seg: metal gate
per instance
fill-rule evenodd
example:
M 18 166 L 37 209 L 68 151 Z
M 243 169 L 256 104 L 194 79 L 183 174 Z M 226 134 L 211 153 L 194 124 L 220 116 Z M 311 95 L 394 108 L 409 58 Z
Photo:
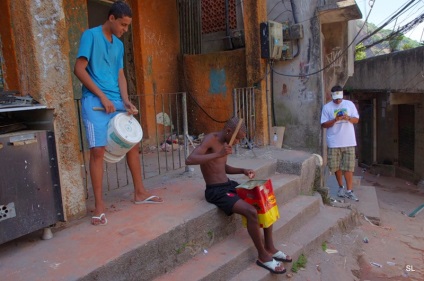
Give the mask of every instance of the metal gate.
M 154 114 L 147 116 L 147 120 L 141 120 L 137 114 L 136 116 L 143 128 L 143 124 L 154 124 L 154 135 L 149 137 L 148 141 L 143 140 L 139 143 L 140 159 L 142 166 L 142 171 L 143 179 L 151 178 L 172 171 L 185 167 L 185 159 L 188 155 L 189 151 L 188 143 L 186 93 L 184 92 L 161 94 L 147 95 L 134 95 L 130 96 L 131 102 L 139 108 L 139 112 L 144 109 L 140 102 L 147 97 L 152 101 L 152 106 L 154 109 Z M 103 188 L 107 190 L 111 190 L 120 188 L 128 185 L 133 182 L 125 159 L 115 163 L 104 163 L 104 169 Z M 84 127 L 81 118 L 81 111 L 80 100 L 76 100 L 76 104 L 79 115 L 80 141 L 80 147 L 83 158 L 83 170 L 87 195 L 92 190 L 87 187 L 91 186 L 89 174 L 89 150 L 86 141 Z M 164 127 L 169 127 L 169 130 L 164 130 Z
M 234 116 L 241 118 L 243 118 L 246 125 L 247 132 L 246 133 L 247 144 L 250 148 L 257 143 L 257 138 L 255 133 L 256 131 L 256 117 L 255 94 L 255 87 L 247 87 L 245 88 L 235 88 L 233 91 L 233 108 Z

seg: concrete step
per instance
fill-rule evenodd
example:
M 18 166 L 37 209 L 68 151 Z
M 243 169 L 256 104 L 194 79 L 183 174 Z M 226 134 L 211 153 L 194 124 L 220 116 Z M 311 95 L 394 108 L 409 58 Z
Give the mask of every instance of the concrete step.
M 354 211 L 346 209 L 337 208 L 321 205 L 320 210 L 315 216 L 307 221 L 298 229 L 289 235 L 276 237 L 275 240 L 277 246 L 287 253 L 291 255 L 295 262 L 302 253 L 307 257 L 312 251 L 322 251 L 322 243 L 331 236 L 334 232 L 338 231 L 347 232 L 353 229 L 358 223 L 358 214 Z M 256 280 L 261 281 L 272 280 L 276 280 L 276 276 L 272 274 L 255 264 L 253 258 L 250 265 L 230 280 L 234 281 L 249 280 Z M 291 271 L 292 263 L 284 263 L 288 273 Z M 290 280 L 297 280 L 295 275 Z
M 238 273 L 249 267 L 254 262 L 257 255 L 256 251 L 246 229 L 242 228 L 221 242 L 208 248 L 203 252 L 195 256 L 189 261 L 170 272 L 153 280 L 159 281 L 172 280 L 228 280 Z M 286 233 L 292 233 L 301 227 L 303 221 L 314 216 L 319 211 L 321 198 L 313 196 L 298 196 L 283 205 L 279 204 L 279 209 L 281 217 L 274 225 L 274 239 L 281 244 L 283 237 Z M 285 247 L 280 250 L 288 252 Z M 257 280 L 255 279 L 247 278 L 246 280 Z
M 204 249 L 209 249 L 231 237 L 240 232 L 245 234 L 239 239 L 246 239 L 244 245 L 252 245 L 238 215 L 228 217 L 213 205 L 206 202 L 204 198 L 205 185 L 198 166 L 194 166 L 194 172 L 175 171 L 145 181 L 145 185 L 154 194 L 164 198 L 164 204 L 135 205 L 131 201 L 134 189 L 130 186 L 117 190 L 105 191 L 104 195 L 107 206 L 108 225 L 95 227 L 90 224 L 90 213 L 85 217 L 54 229 L 54 238 L 48 241 L 40 241 L 32 235 L 0 246 L 0 263 L 8 266 L 0 266 L 0 276 L 5 280 L 23 281 L 28 280 L 151 280 L 176 268 L 195 257 L 201 256 Z M 294 151 L 266 150 L 256 150 L 257 157 L 253 158 L 249 155 L 229 156 L 228 165 L 255 169 L 258 180 L 271 178 L 278 203 L 283 205 L 280 209 L 281 218 L 276 225 L 288 220 L 285 227 L 278 227 L 276 235 L 285 235 L 292 232 L 301 225 L 302 218 L 316 213 L 317 202 L 305 205 L 298 202 L 298 194 L 310 194 L 313 182 L 315 174 L 315 160 L 310 154 Z M 247 181 L 247 177 L 241 175 L 229 176 L 241 183 Z M 94 203 L 91 197 L 87 202 L 88 210 L 93 209 Z M 249 258 L 254 257 L 256 252 L 251 248 Z M 293 171 L 295 174 L 279 174 Z M 291 170 L 290 165 L 297 166 Z M 294 212 L 297 207 L 300 211 Z

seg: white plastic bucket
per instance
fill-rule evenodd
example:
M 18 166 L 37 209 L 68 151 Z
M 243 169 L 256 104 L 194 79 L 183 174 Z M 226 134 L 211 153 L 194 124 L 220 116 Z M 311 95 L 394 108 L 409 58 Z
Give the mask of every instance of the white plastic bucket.
M 143 134 L 142 128 L 137 120 L 133 116 L 126 113 L 119 113 L 110 120 L 108 125 L 107 132 L 107 144 L 105 148 L 104 160 L 111 163 L 115 163 L 123 159 L 127 152 L 135 145 L 141 141 Z

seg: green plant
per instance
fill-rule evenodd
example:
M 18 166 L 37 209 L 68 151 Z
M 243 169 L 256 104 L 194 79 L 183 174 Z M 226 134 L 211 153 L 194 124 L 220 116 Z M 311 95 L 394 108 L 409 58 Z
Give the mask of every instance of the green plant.
M 307 259 L 305 255 L 303 254 L 301 254 L 297 260 L 297 261 L 293 263 L 291 270 L 292 271 L 296 273 L 301 268 L 305 268 L 307 263 Z
M 327 250 L 327 243 L 328 242 L 324 241 L 321 246 L 322 250 L 325 251 Z
M 364 59 L 366 59 L 366 56 L 365 47 L 363 43 L 361 43 L 355 46 L 355 60 L 358 61 Z
M 181 254 L 185 249 L 187 247 L 187 243 L 182 244 L 184 245 L 180 245 L 182 246 L 176 249 L 175 250 L 177 254 Z

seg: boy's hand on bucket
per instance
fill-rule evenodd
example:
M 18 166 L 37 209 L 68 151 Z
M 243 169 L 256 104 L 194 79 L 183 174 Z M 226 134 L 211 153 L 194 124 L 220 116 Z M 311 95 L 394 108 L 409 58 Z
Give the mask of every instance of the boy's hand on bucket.
M 255 173 L 254 170 L 248 169 L 244 169 L 244 174 L 250 178 L 248 179 L 252 179 L 255 177 Z

